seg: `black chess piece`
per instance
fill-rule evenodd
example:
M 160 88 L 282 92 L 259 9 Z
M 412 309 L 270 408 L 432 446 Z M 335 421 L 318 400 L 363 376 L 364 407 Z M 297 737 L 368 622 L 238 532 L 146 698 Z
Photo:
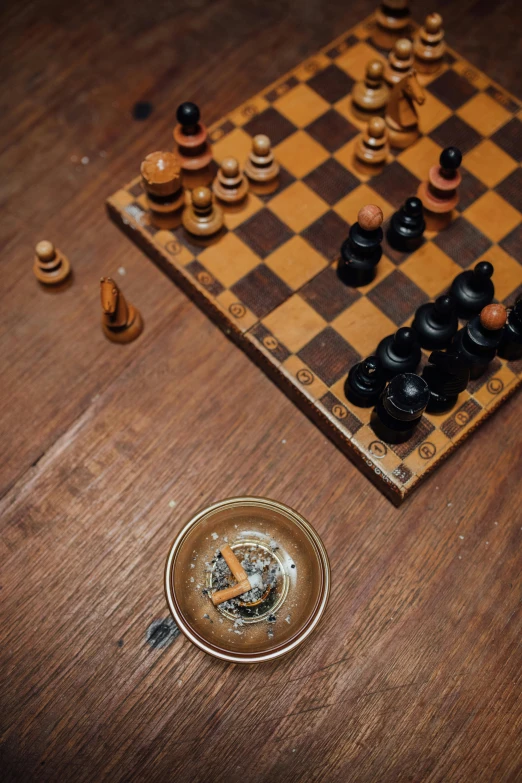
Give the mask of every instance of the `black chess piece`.
M 421 359 L 421 351 L 416 332 L 412 328 L 402 327 L 395 334 L 384 337 L 379 344 L 376 353 L 385 374 L 387 378 L 391 378 L 399 374 L 406 373 L 410 373 L 415 371 Z
M 517 299 L 513 307 L 508 309 L 508 316 L 507 321 L 498 350 L 498 355 L 503 358 L 509 361 L 513 361 L 522 358 L 522 294 Z
M 188 101 L 179 105 L 176 115 L 177 121 L 180 124 L 185 135 L 193 135 L 197 133 L 200 120 L 200 111 L 197 105 L 192 102 Z
M 407 199 L 404 205 L 397 211 L 393 215 L 390 221 L 386 236 L 389 245 L 394 249 L 401 252 L 412 252 L 422 244 L 423 236 L 426 226 L 423 214 L 423 208 L 422 201 L 416 197 L 412 197 Z
M 358 221 L 351 226 L 348 237 L 342 245 L 337 269 L 339 278 L 347 285 L 357 287 L 366 285 L 374 279 L 376 272 L 376 267 L 382 256 L 382 246 L 383 232 L 381 227 L 383 219 L 383 214 L 380 208 L 374 205 L 366 205 L 359 211 Z
M 436 350 L 429 356 L 429 364 L 424 367 L 422 376 L 427 383 L 430 391 L 430 399 L 426 409 L 428 413 L 442 413 L 450 409 L 457 403 L 459 393 L 467 387 L 470 376 L 469 367 L 460 352 L 448 353 Z
M 376 403 L 386 384 L 386 378 L 379 361 L 376 356 L 371 356 L 366 359 L 354 365 L 350 370 L 344 386 L 345 395 L 350 402 L 359 407 L 370 407 Z
M 412 325 L 418 336 L 420 347 L 433 350 L 445 348 L 450 344 L 458 329 L 458 323 L 455 298 L 451 294 L 439 296 L 434 302 L 430 302 L 420 306 L 417 311 Z
M 481 311 L 480 315 L 471 319 L 464 328 L 457 333 L 450 349 L 451 352 L 460 352 L 464 362 L 470 369 L 470 378 L 475 379 L 480 377 L 495 356 L 502 338 L 507 316 L 506 308 L 501 304 L 490 304 Z
M 474 269 L 465 271 L 456 276 L 451 286 L 450 293 L 455 297 L 457 304 L 457 314 L 460 318 L 469 319 L 480 313 L 483 308 L 490 304 L 494 296 L 494 286 L 491 279 L 494 269 L 492 264 L 486 261 L 482 261 L 476 265 Z
M 371 417 L 371 426 L 377 436 L 386 443 L 402 443 L 410 438 L 422 417 L 430 398 L 430 393 L 427 382 L 418 375 L 411 373 L 403 373 L 393 378 L 380 397 Z

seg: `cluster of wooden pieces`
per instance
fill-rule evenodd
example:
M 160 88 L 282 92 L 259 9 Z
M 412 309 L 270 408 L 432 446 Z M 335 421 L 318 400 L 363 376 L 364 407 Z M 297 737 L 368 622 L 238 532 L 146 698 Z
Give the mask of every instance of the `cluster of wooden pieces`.
M 229 156 L 223 160 L 213 182 L 210 167 L 212 156 L 208 141 L 206 128 L 201 121 L 198 107 L 193 102 L 185 102 L 178 107 L 177 116 L 178 122 L 174 130 L 175 151 L 158 151 L 150 153 L 141 164 L 142 185 L 146 193 L 151 223 L 161 229 L 175 229 L 182 223 L 185 229 L 194 236 L 207 237 L 215 234 L 223 227 L 223 212 L 218 203 L 237 204 L 246 198 L 249 189 L 267 193 L 276 188 L 279 168 L 271 148 L 270 138 L 262 134 L 255 136 L 252 142 L 252 149 L 243 171 L 235 158 Z
M 416 74 L 434 74 L 441 68 L 445 51 L 444 34 L 441 15 L 434 13 L 428 15 L 424 24 L 411 40 L 405 36 L 409 28 L 410 18 L 406 2 L 391 2 L 383 5 L 377 15 L 374 42 L 383 49 L 391 48 L 386 62 L 376 59 L 368 62 L 364 79 L 355 84 L 352 93 L 352 112 L 359 120 L 368 121 L 368 127 L 361 138 L 356 150 L 356 160 L 364 173 L 376 174 L 384 166 L 388 158 L 389 146 L 400 149 L 406 148 L 415 142 L 419 136 L 417 106 L 424 104 L 425 94 Z M 381 117 L 385 120 L 376 122 L 376 117 Z

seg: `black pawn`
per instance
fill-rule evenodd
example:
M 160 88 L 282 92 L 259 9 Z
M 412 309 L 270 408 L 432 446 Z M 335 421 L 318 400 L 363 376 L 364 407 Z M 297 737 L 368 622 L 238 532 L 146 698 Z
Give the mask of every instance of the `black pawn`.
M 193 135 L 198 132 L 198 128 L 200 119 L 200 111 L 197 105 L 192 102 L 184 102 L 178 107 L 176 115 L 177 121 L 181 126 L 184 134 L 189 135 Z
M 455 297 L 457 304 L 457 314 L 460 318 L 467 319 L 479 314 L 483 308 L 490 304 L 494 296 L 494 286 L 491 279 L 494 269 L 491 263 L 484 261 L 477 264 L 473 270 L 464 271 L 455 278 L 451 286 L 450 293 Z
M 430 398 L 427 408 L 427 413 L 442 413 L 450 409 L 456 404 L 459 394 L 467 387 L 470 377 L 470 371 L 460 352 L 452 353 L 445 353 L 441 351 L 434 351 L 429 358 L 429 364 L 424 367 L 422 376 L 427 383 L 430 391 Z
M 385 374 L 387 378 L 391 378 L 399 374 L 406 373 L 411 373 L 415 371 L 421 359 L 421 350 L 416 333 L 413 329 L 406 327 L 401 327 L 394 335 L 390 335 L 384 338 L 379 344 L 376 353 Z
M 439 160 L 441 172 L 442 176 L 448 179 L 453 179 L 457 170 L 460 166 L 462 161 L 462 153 L 457 147 L 451 146 L 444 149 L 441 154 Z
M 370 407 L 375 405 L 386 384 L 386 379 L 381 367 L 380 363 L 376 356 L 371 356 L 366 359 L 354 365 L 350 370 L 344 387 L 345 395 L 350 402 L 359 407 Z
M 376 267 L 382 256 L 382 248 L 383 232 L 381 226 L 383 218 L 382 211 L 376 205 L 368 205 L 359 210 L 358 221 L 351 226 L 347 240 L 341 246 L 340 257 L 337 270 L 339 278 L 348 286 L 357 287 L 367 285 L 374 279 L 376 272 Z
M 433 302 L 427 303 L 419 307 L 414 318 L 413 326 L 418 336 L 421 347 L 432 350 L 445 348 L 450 344 L 458 329 L 458 321 L 456 311 L 456 301 L 452 295 L 444 295 L 439 297 Z
M 427 382 L 418 375 L 411 373 L 403 373 L 392 379 L 382 394 L 371 416 L 371 426 L 377 436 L 382 440 L 389 443 L 400 443 L 409 439 L 420 421 L 430 398 L 430 393 Z
M 484 308 L 479 315 L 470 320 L 465 327 L 458 332 L 451 347 L 451 352 L 460 352 L 466 365 L 470 368 L 470 378 L 475 379 L 481 376 L 495 356 L 502 339 L 507 316 L 506 308 L 501 304 L 491 304 Z
M 416 197 L 412 197 L 407 199 L 404 205 L 397 211 L 392 216 L 386 235 L 389 245 L 394 249 L 401 252 L 411 252 L 416 249 L 421 245 L 426 225 L 423 215 L 423 208 L 422 201 Z
M 507 321 L 498 350 L 498 355 L 503 358 L 509 361 L 513 361 L 522 358 L 522 296 L 519 296 L 516 301 L 513 307 L 508 310 L 508 317 Z

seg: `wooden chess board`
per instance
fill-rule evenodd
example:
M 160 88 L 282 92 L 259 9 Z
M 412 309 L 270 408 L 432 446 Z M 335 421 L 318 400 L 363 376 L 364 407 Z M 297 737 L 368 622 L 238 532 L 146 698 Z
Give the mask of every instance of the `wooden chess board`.
M 351 115 L 350 95 L 354 82 L 362 78 L 369 59 L 386 56 L 371 45 L 372 16 L 208 129 L 216 162 L 229 155 L 246 160 L 254 134 L 268 133 L 282 170 L 278 190 L 268 196 L 249 195 L 242 207 L 225 207 L 225 229 L 208 242 L 190 238 L 181 227 L 169 232 L 150 226 L 139 176 L 108 199 L 110 217 L 174 280 L 395 503 L 399 503 L 452 452 L 522 383 L 522 360 L 511 363 L 496 359 L 481 380 L 471 382 L 453 410 L 441 416 L 425 415 L 411 440 L 393 447 L 378 440 L 369 425 L 370 411 L 349 404 L 342 389 L 351 364 L 372 353 L 383 337 L 412 322 L 416 307 L 445 291 L 456 274 L 485 258 L 495 265 L 496 299 L 510 305 L 522 288 L 522 146 L 521 103 L 449 49 L 443 67 L 436 75 L 419 77 L 426 91 L 426 101 L 419 109 L 421 137 L 411 148 L 393 153 L 387 167 L 377 176 L 362 175 L 354 165 L 354 143 L 363 124 Z M 411 255 L 394 252 L 386 243 L 375 281 L 357 290 L 346 288 L 336 277 L 336 256 L 361 206 L 370 202 L 380 206 L 386 219 L 412 194 L 447 145 L 459 146 L 463 154 L 461 199 L 450 226 L 439 234 L 427 233 L 425 243 Z M 158 147 L 171 148 L 171 140 L 158 140 Z

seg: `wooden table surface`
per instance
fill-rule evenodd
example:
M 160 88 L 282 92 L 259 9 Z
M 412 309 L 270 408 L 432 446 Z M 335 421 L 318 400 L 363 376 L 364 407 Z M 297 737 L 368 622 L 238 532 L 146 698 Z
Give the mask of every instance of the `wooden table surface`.
M 228 781 L 416 781 L 521 781 L 522 772 L 520 677 L 521 469 L 520 394 L 511 399 L 399 509 L 395 508 L 190 301 L 109 222 L 103 199 L 135 174 L 143 154 L 169 143 L 177 103 L 190 97 L 210 123 L 373 11 L 372 0 L 285 2 L 218 0 L 65 3 L 8 1 L 3 10 L 0 229 L 3 238 L 0 313 L 2 392 L 0 399 L 1 552 L 0 765 L 3 781 Z M 332 600 L 319 628 L 304 647 L 286 659 L 256 667 L 229 666 L 212 659 L 156 621 L 169 617 L 163 593 L 163 567 L 169 545 L 184 521 L 203 505 L 237 494 L 263 494 L 294 506 L 317 527 L 330 553 L 333 575 Z M 516 0 L 445 0 L 437 5 L 445 17 L 448 43 L 520 98 L 521 64 L 517 49 L 522 13 Z M 144 315 L 146 332 L 127 347 L 106 342 L 100 327 L 99 277 L 111 273 Z M 31 272 L 33 245 L 46 237 L 67 253 L 74 268 L 74 285 L 58 295 L 40 289 Z M 151 101 L 154 111 L 145 122 L 131 119 L 136 101 Z M 430 1 L 415 2 L 416 19 L 434 8 Z

